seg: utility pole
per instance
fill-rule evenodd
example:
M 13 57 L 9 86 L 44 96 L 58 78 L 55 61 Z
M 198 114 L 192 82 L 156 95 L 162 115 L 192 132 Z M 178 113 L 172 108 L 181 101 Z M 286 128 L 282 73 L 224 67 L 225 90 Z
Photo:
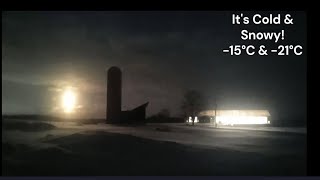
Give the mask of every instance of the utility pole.
M 215 111 L 214 116 L 215 114 L 214 119 L 214 127 L 217 127 L 217 123 L 216 119 L 217 115 L 217 102 L 215 102 Z

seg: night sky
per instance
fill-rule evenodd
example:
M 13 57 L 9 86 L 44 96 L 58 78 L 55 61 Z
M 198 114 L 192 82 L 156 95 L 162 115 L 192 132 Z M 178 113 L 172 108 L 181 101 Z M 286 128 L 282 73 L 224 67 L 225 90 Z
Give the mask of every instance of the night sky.
M 152 115 L 167 107 L 173 116 L 181 115 L 180 107 L 184 92 L 190 89 L 198 90 L 205 96 L 209 106 L 217 99 L 218 109 L 268 109 L 274 119 L 289 119 L 289 121 L 305 122 L 306 116 L 306 14 L 302 12 L 288 12 L 294 17 L 294 25 L 231 25 L 231 18 L 232 12 L 219 11 L 215 12 L 201 11 L 151 12 L 116 12 L 3 12 L 2 17 L 2 114 L 54 114 L 60 111 L 60 94 L 64 87 L 71 86 L 75 88 L 78 94 L 79 116 L 96 118 L 105 116 L 106 102 L 106 70 L 113 65 L 121 68 L 123 74 L 122 109 L 126 110 L 131 109 L 148 101 L 147 115 Z M 300 56 L 232 56 L 223 53 L 221 49 L 227 49 L 230 44 L 261 44 L 273 46 L 281 44 L 301 44 L 304 48 L 304 54 Z M 286 40 L 277 43 L 265 41 L 243 41 L 240 37 L 240 32 L 243 28 L 252 31 L 279 31 L 284 28 Z M 239 13 L 254 14 L 254 12 L 237 12 Z

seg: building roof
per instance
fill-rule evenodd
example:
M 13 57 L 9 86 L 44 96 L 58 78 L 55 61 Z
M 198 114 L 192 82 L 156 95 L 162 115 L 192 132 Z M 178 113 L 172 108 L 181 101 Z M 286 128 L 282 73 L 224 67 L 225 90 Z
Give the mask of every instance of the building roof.
M 148 107 L 149 102 L 145 103 L 131 110 L 131 111 L 135 111 L 141 109 L 146 109 L 147 105 Z
M 268 110 L 217 110 L 217 116 L 270 116 L 270 114 Z M 199 116 L 215 116 L 215 110 L 204 110 L 206 111 L 201 111 L 199 114 Z

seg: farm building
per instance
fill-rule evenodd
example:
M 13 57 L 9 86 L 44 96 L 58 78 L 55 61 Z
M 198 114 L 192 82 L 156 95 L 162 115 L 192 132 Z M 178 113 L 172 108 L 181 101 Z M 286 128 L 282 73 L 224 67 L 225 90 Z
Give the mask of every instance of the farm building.
M 270 124 L 270 121 L 267 119 L 271 116 L 268 110 L 207 110 L 205 111 L 201 111 L 198 115 L 199 119 L 203 118 L 204 117 L 209 117 L 211 122 L 221 125 L 237 125 L 264 124 Z

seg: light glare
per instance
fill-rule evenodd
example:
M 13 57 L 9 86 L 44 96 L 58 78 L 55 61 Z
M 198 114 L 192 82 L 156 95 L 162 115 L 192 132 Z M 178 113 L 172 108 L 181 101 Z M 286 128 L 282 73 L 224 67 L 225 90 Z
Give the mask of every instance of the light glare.
M 216 119 L 218 123 L 225 125 L 245 124 L 269 124 L 268 118 L 265 116 L 217 116 Z
M 74 111 L 76 103 L 76 96 L 74 92 L 69 89 L 67 90 L 65 90 L 64 94 L 63 92 L 62 101 L 62 105 L 65 113 L 70 113 Z

